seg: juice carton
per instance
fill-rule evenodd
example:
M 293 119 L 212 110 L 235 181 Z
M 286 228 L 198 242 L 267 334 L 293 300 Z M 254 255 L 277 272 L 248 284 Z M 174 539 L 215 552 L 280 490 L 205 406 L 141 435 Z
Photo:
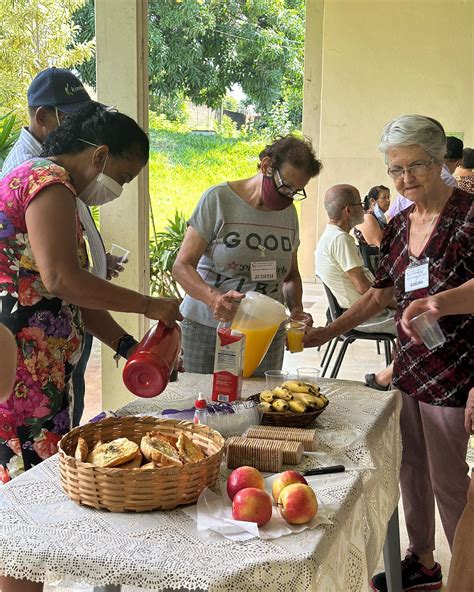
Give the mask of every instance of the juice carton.
M 219 326 L 217 330 L 213 382 L 212 401 L 231 402 L 240 397 L 242 384 L 243 357 L 245 346 L 245 335 L 228 327 L 223 326 Z

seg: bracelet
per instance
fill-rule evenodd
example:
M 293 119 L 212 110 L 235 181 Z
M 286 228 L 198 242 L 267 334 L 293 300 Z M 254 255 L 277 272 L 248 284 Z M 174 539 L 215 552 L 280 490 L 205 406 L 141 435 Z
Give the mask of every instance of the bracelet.
M 117 347 L 115 355 L 114 354 L 114 358 L 117 362 L 121 357 L 127 359 L 127 354 L 131 347 L 135 346 L 138 342 L 134 337 L 128 334 L 124 334 L 119 338 Z

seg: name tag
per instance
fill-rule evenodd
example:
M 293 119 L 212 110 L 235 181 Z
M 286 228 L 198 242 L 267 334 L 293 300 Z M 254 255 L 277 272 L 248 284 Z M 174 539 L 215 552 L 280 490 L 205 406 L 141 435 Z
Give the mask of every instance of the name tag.
M 264 260 L 264 261 L 251 262 L 251 281 L 269 281 L 277 279 L 277 270 L 276 261 L 268 261 Z
M 411 292 L 420 289 L 429 287 L 429 258 L 424 258 L 417 261 L 411 261 L 405 272 L 405 292 Z

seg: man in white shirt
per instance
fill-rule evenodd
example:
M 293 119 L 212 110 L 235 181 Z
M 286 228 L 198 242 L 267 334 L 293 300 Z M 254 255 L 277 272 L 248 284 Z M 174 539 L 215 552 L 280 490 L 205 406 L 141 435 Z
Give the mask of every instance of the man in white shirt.
M 320 238 L 315 252 L 316 274 L 331 291 L 336 299 L 340 307 L 344 309 L 350 308 L 370 288 L 374 278 L 370 271 L 366 269 L 354 239 L 349 233 L 351 229 L 362 222 L 364 216 L 363 203 L 357 189 L 350 185 L 337 185 L 330 188 L 325 195 L 324 205 L 329 217 L 329 223 Z M 389 333 L 396 336 L 393 310 L 387 309 L 366 323 L 357 327 L 358 331 L 373 333 Z M 373 387 L 382 387 L 385 391 L 391 380 L 391 366 L 376 375 L 366 375 L 366 382 Z

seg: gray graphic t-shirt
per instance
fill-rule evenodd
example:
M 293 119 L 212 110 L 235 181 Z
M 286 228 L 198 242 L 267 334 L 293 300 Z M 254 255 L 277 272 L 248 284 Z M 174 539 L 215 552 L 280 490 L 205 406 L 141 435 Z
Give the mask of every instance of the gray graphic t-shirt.
M 208 245 L 197 266 L 197 271 L 205 282 L 222 293 L 233 290 L 244 293 L 253 290 L 264 294 L 283 302 L 282 289 L 284 279 L 290 270 L 292 255 L 299 245 L 299 234 L 297 214 L 293 205 L 282 211 L 264 211 L 253 208 L 232 190 L 226 182 L 208 189 L 201 198 L 188 223 L 207 241 Z M 184 317 L 207 326 L 217 327 L 218 322 L 212 317 L 212 311 L 203 303 L 187 295 L 181 306 L 181 311 Z

